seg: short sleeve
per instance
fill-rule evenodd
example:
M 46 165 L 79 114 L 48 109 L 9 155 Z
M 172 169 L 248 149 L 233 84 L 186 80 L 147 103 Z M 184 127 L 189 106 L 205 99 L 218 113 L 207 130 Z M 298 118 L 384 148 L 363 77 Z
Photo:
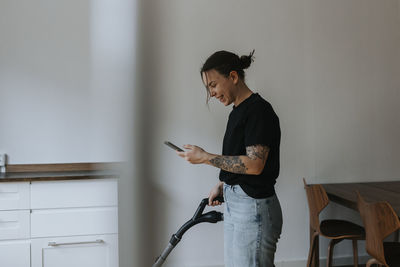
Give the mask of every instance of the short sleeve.
M 269 104 L 258 102 L 249 107 L 245 127 L 245 146 L 261 145 L 265 145 L 271 147 L 275 139 L 274 137 L 275 131 L 275 114 L 272 108 Z

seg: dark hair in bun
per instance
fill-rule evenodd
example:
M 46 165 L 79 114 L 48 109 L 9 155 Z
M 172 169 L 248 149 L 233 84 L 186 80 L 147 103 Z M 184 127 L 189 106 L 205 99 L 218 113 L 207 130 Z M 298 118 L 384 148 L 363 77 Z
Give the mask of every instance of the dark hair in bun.
M 231 52 L 226 51 L 218 51 L 211 55 L 206 61 L 203 65 L 200 71 L 201 78 L 204 72 L 214 69 L 223 76 L 228 77 L 231 71 L 236 71 L 240 79 L 244 80 L 245 76 L 244 69 L 248 68 L 254 60 L 253 56 L 255 51 L 254 49 L 248 56 L 244 55 L 239 58 L 239 56 Z M 210 93 L 208 88 L 206 85 L 207 95 L 207 104 L 210 98 Z
M 242 69 L 247 69 L 251 64 L 254 60 L 253 53 L 254 55 L 255 50 L 254 50 L 247 56 L 244 55 L 240 57 L 240 58 Z
M 206 61 L 203 65 L 200 71 L 201 76 L 205 72 L 209 70 L 214 69 L 226 77 L 228 77 L 231 71 L 236 71 L 241 79 L 244 80 L 245 74 L 243 70 L 248 68 L 254 60 L 253 56 L 255 51 L 254 49 L 250 54 L 246 56 L 244 55 L 239 58 L 239 56 L 231 52 L 226 51 L 222 51 L 218 51 L 211 55 Z

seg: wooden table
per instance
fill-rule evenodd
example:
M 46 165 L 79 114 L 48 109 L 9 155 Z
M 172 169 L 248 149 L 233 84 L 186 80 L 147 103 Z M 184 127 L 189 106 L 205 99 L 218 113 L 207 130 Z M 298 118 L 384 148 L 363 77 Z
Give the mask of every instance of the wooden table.
M 352 209 L 358 211 L 357 206 L 357 196 L 355 191 L 358 190 L 364 199 L 368 202 L 374 202 L 385 201 L 389 202 L 397 214 L 400 216 L 400 181 L 393 181 L 391 182 L 380 182 L 358 183 L 351 183 L 329 184 L 322 184 L 326 191 L 330 200 L 344 206 Z
M 379 182 L 357 183 L 346 183 L 326 184 L 322 184 L 328 195 L 330 201 L 334 202 L 354 210 L 358 212 L 357 205 L 357 199 L 356 190 L 358 190 L 363 197 L 367 202 L 374 202 L 385 201 L 389 202 L 399 217 L 400 217 L 400 181 L 392 181 L 390 182 Z M 319 243 L 317 239 L 315 256 L 312 261 L 312 266 L 315 267 L 319 266 Z

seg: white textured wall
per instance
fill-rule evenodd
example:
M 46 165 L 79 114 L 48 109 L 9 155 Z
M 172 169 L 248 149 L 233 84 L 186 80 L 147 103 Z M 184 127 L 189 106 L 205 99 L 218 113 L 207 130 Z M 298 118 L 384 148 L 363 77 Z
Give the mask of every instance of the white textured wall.
M 282 135 L 281 174 L 276 187 L 284 211 L 284 228 L 276 256 L 281 265 L 306 259 L 308 248 L 308 212 L 301 178 L 306 177 L 308 182 L 346 182 L 399 179 L 400 175 L 399 157 L 396 153 L 400 148 L 398 138 L 400 130 L 399 104 L 400 90 L 400 26 L 398 1 L 333 0 L 205 1 L 185 1 L 181 0 L 159 1 L 146 1 L 145 9 L 146 19 L 145 56 L 147 60 L 146 71 L 146 104 L 148 108 L 148 175 L 154 182 L 153 192 L 156 200 L 157 222 L 153 225 L 155 232 L 154 253 L 159 252 L 179 226 L 192 215 L 201 198 L 206 196 L 217 180 L 218 171 L 208 166 L 195 166 L 187 164 L 161 143 L 167 139 L 177 144 L 194 143 L 213 153 L 220 152 L 228 114 L 232 110 L 212 101 L 209 111 L 205 105 L 206 95 L 198 71 L 206 58 L 216 50 L 224 49 L 243 54 L 255 49 L 255 61 L 248 71 L 248 85 L 271 102 L 281 119 Z M 168 260 L 171 266 L 221 266 L 223 259 L 222 224 L 216 225 L 201 225 L 190 230 Z M 357 221 L 360 217 L 354 212 L 332 204 L 322 216 L 341 216 Z M 350 245 L 345 243 L 336 248 L 337 256 L 351 255 Z M 327 243 L 322 241 L 322 256 L 326 254 Z
M 88 124 L 90 120 L 90 101 L 89 81 L 90 53 L 89 26 L 87 15 L 89 10 L 88 3 L 75 1 L 74 5 L 66 2 L 57 3 L 49 1 L 0 1 L 0 32 L 1 36 L 0 49 L 0 104 L 1 114 L 0 149 L 9 154 L 9 163 L 53 162 L 62 161 L 73 156 L 78 161 L 82 160 L 89 145 L 87 141 L 90 135 Z
M 140 218 L 141 203 L 139 179 L 141 175 L 137 146 L 140 130 L 140 102 L 137 97 L 136 74 L 136 45 L 138 9 L 136 0 L 85 0 L 60 1 L 44 0 L 1 0 L 0 5 L 0 152 L 9 154 L 9 164 L 114 161 L 128 161 L 127 168 L 123 171 L 119 181 L 119 244 L 120 266 L 142 266 L 145 248 L 139 235 L 143 232 L 143 224 Z
M 117 161 L 126 158 L 128 119 L 132 117 L 128 108 L 131 104 L 133 87 L 134 43 L 135 14 L 134 1 L 119 1 L 112 3 L 101 1 L 50 1 L 46 0 L 34 1 L 19 0 L 15 1 L 0 1 L 0 151 L 8 154 L 10 164 L 27 163 L 81 162 L 94 161 Z

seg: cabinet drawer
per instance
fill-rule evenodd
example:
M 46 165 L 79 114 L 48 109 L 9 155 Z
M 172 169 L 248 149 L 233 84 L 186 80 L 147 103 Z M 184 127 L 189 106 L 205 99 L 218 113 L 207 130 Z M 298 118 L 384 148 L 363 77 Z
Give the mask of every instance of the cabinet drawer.
M 32 182 L 31 187 L 31 209 L 67 208 L 72 207 L 87 207 L 110 206 L 117 206 L 118 200 L 118 186 L 117 179 L 97 179 L 95 180 L 63 181 Z
M 17 239 L 25 239 L 30 237 L 30 210 L 19 210 L 17 211 L 0 211 L 0 240 Z
M 30 267 L 30 242 L 28 239 L 23 241 L 0 241 L 0 266 L 5 267 Z
M 10 182 L 11 183 L 0 183 L 0 210 L 9 210 L 26 209 L 30 209 L 30 186 L 29 182 L 20 182 L 16 183 Z
M 87 236 L 55 238 L 42 238 L 32 240 L 32 267 L 54 266 L 61 267 L 118 267 L 118 238 L 117 233 L 113 235 L 103 235 Z
M 32 238 L 41 237 L 69 236 L 76 235 L 108 234 L 118 233 L 118 211 L 117 207 L 100 207 L 98 208 L 78 208 L 64 209 L 42 210 L 33 210 L 31 214 L 31 234 Z

